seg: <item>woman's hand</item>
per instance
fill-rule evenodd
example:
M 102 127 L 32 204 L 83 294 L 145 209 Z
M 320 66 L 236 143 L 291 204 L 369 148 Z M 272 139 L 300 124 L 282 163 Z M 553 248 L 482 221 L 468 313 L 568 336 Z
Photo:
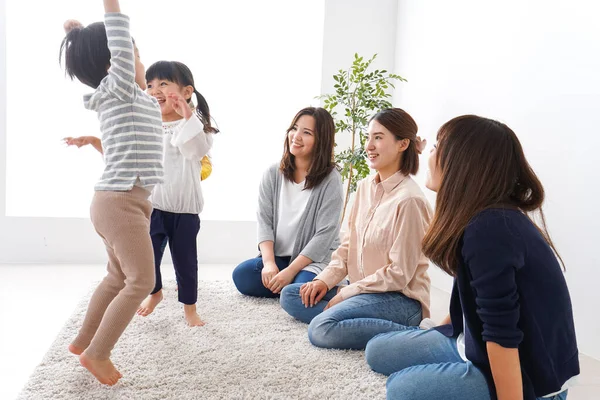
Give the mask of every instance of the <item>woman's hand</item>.
M 296 273 L 288 267 L 288 268 L 284 269 L 276 274 L 269 282 L 267 288 L 276 294 L 280 293 L 282 289 L 293 281 L 296 275 Z
M 302 303 L 306 307 L 312 307 L 320 301 L 327 293 L 329 289 L 326 283 L 320 280 L 313 280 L 302 285 L 300 289 L 300 295 Z
M 187 120 L 191 118 L 192 114 L 192 110 L 187 102 L 181 94 L 172 92 L 167 94 L 167 98 L 171 103 L 172 107 L 175 111 L 179 115 Z
M 327 305 L 324 309 L 324 311 L 340 303 L 344 300 L 342 296 L 338 293 L 329 301 Z
M 261 272 L 261 276 L 262 282 L 264 287 L 268 288 L 269 284 L 270 281 L 279 273 L 279 269 L 274 261 L 264 261 L 264 258 L 263 260 L 263 264 L 264 266 Z

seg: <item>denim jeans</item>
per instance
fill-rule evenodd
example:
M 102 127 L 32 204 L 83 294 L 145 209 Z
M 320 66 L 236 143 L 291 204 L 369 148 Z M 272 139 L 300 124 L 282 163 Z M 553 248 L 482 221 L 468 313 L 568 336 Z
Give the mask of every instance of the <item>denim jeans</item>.
M 470 362 L 465 362 L 460 356 L 457 349 L 455 338 L 449 338 L 435 330 L 422 330 L 416 327 L 408 327 L 403 331 L 384 333 L 375 337 L 367 344 L 365 356 L 370 367 L 375 371 L 389 376 L 387 383 L 387 399 L 415 400 L 420 399 L 443 399 L 447 400 L 464 399 L 490 400 L 490 396 L 488 386 L 484 374 Z M 544 400 L 565 400 L 567 396 L 566 391 L 551 398 Z
M 274 298 L 279 297 L 279 294 L 275 294 L 263 285 L 261 273 L 264 266 L 261 257 L 251 259 L 247 260 L 238 265 L 234 270 L 232 276 L 234 284 L 240 293 L 250 296 L 259 297 L 265 297 Z M 306 271 L 300 271 L 294 279 L 293 283 L 302 283 L 310 281 L 316 276 L 314 273 Z M 275 257 L 275 262 L 280 271 L 288 267 L 291 261 L 289 257 Z
M 362 294 L 347 299 L 327 310 L 323 311 L 329 300 L 334 297 L 337 291 L 337 287 L 330 290 L 322 300 L 313 307 L 306 307 L 302 304 L 299 292 L 301 284 L 291 284 L 283 288 L 280 301 L 282 308 L 292 316 L 304 322 L 309 323 L 308 334 L 310 342 L 317 347 L 344 349 L 364 349 L 369 340 L 380 333 L 407 329 L 405 325 L 418 325 L 421 320 L 422 312 L 420 303 L 397 292 Z

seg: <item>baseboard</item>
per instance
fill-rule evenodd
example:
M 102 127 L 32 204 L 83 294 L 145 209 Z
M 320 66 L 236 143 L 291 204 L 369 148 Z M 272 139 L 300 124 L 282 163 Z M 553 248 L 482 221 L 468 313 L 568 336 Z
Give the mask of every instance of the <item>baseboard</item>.
M 106 253 L 102 242 L 93 227 L 89 219 L 79 218 L 37 218 L 5 217 L 0 220 L 0 264 L 35 264 L 39 263 L 56 264 L 70 264 L 74 263 L 95 264 L 106 262 Z M 203 221 L 198 238 L 198 259 L 201 264 L 235 264 L 247 258 L 255 257 L 258 253 L 256 242 L 256 222 L 248 221 Z M 168 251 L 163 261 L 171 262 Z

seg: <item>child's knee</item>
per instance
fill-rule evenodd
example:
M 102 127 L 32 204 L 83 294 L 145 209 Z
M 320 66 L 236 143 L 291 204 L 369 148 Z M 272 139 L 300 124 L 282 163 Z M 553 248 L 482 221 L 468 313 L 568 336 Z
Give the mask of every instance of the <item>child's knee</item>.
M 150 271 L 144 271 L 143 273 L 139 273 L 134 276 L 127 278 L 125 282 L 127 287 L 130 287 L 134 291 L 141 296 L 143 295 L 144 297 L 151 293 L 155 287 L 156 279 L 154 270 Z
M 125 287 L 125 277 L 121 275 L 109 273 L 107 276 L 105 276 L 101 283 L 102 286 L 107 289 L 115 292 L 119 292 L 121 290 Z
M 154 275 L 151 277 L 149 277 L 140 282 L 139 281 L 138 287 L 140 292 L 141 292 L 146 296 L 152 292 L 155 286 L 156 280 L 155 282 L 155 277 Z

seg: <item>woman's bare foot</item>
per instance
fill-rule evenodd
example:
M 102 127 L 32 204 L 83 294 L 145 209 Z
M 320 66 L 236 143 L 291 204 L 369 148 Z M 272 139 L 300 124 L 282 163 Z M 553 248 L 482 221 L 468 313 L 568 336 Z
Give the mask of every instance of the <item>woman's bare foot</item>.
M 142 303 L 138 309 L 136 314 L 143 316 L 147 316 L 151 314 L 154 310 L 157 305 L 163 300 L 163 296 L 162 289 L 156 293 L 149 295 Z
M 84 353 L 79 356 L 81 365 L 94 375 L 99 382 L 110 386 L 115 385 L 122 376 L 122 375 L 114 366 L 110 359 L 104 360 L 95 360 L 91 359 Z
M 80 348 L 72 344 L 71 343 L 68 347 L 69 352 L 70 352 L 75 355 L 81 355 L 85 349 Z
M 196 310 L 196 305 L 194 304 L 190 305 L 184 304 L 184 310 L 185 318 L 188 324 L 188 326 L 192 327 L 199 326 L 204 326 L 205 322 L 201 320 Z

